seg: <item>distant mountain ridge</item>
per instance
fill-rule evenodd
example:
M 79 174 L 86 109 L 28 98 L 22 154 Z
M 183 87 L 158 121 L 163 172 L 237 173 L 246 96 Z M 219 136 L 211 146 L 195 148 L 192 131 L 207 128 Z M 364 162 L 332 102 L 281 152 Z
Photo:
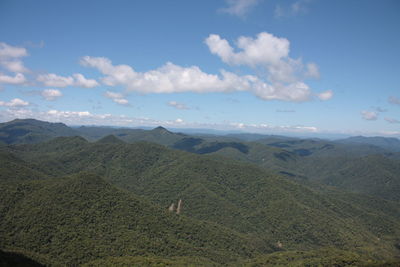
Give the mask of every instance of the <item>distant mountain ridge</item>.
M 342 139 L 337 141 L 338 143 L 351 144 L 368 144 L 383 148 L 392 151 L 396 152 L 400 152 L 400 140 L 397 138 L 391 137 L 383 137 L 379 136 L 371 137 L 357 136 L 353 136 L 355 137 L 351 137 L 344 139 Z
M 30 143 L 36 143 L 49 140 L 52 138 L 60 136 L 70 136 L 79 135 L 79 133 L 73 129 L 62 123 L 53 123 L 31 119 L 16 119 L 9 122 L 4 123 L 0 123 L 0 142 L 7 144 Z
M 368 194 L 393 200 L 400 200 L 400 193 L 393 189 L 400 185 L 399 171 L 396 166 L 400 161 L 400 153 L 396 152 L 396 145 L 400 141 L 394 138 L 374 137 L 355 137 L 337 141 L 330 141 L 318 139 L 303 139 L 272 135 L 246 134 L 231 134 L 226 136 L 204 135 L 192 136 L 180 133 L 174 133 L 160 126 L 150 130 L 104 127 L 85 127 L 71 128 L 63 124 L 57 123 L 50 123 L 30 119 L 26 120 L 16 120 L 0 125 L 0 138 L 5 144 L 36 143 L 62 136 L 81 136 L 75 140 L 79 146 L 86 139 L 92 142 L 121 144 L 126 143 L 134 143 L 142 141 L 159 144 L 164 146 L 197 154 L 216 155 L 255 164 L 298 181 L 323 183 L 351 191 Z M 371 155 L 380 155 L 380 157 L 369 157 L 367 166 L 373 170 L 366 174 L 364 170 L 367 162 L 361 158 Z M 385 164 L 387 170 L 378 166 L 386 159 L 393 164 Z

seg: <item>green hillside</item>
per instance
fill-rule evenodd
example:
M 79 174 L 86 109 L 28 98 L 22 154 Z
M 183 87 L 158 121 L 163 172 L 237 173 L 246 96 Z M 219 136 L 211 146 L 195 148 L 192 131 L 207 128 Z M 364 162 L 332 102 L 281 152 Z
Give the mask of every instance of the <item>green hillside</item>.
M 2 238 L 0 242 L 2 248 L 11 248 L 15 247 L 47 256 L 54 261 L 68 265 L 80 264 L 104 257 L 137 256 L 153 256 L 157 255 L 162 257 L 183 256 L 192 256 L 205 257 L 218 262 L 228 262 L 243 257 L 250 257 L 254 250 L 250 240 L 231 230 L 210 223 L 192 220 L 184 216 L 179 216 L 164 209 L 151 204 L 132 194 L 113 187 L 99 177 L 89 174 L 82 174 L 60 179 L 52 179 L 44 181 L 34 181 L 17 184 L 2 186 L 0 194 L 0 234 Z
M 47 167 L 47 173 L 56 176 L 76 173 L 82 171 L 89 171 L 105 177 L 109 182 L 133 193 L 165 209 L 180 199 L 183 201 L 182 215 L 199 220 L 212 222 L 240 233 L 253 240 L 258 251 L 271 252 L 282 247 L 286 250 L 306 250 L 329 246 L 333 246 L 339 249 L 356 249 L 358 253 L 369 250 L 374 255 L 389 257 L 396 251 L 395 245 L 399 236 L 400 224 L 398 218 L 399 210 L 388 209 L 379 203 L 373 208 L 360 201 L 353 203 L 351 195 L 346 200 L 321 193 L 265 171 L 253 165 L 207 156 L 201 156 L 185 152 L 171 150 L 162 146 L 146 143 L 124 144 L 90 143 L 80 138 L 58 138 L 44 144 L 9 147 L 9 151 L 42 168 Z
M 184 138 L 174 148 L 200 154 L 207 154 L 220 155 L 225 157 L 256 164 L 266 169 L 271 170 L 296 180 L 304 182 L 317 182 L 332 186 L 336 186 L 349 191 L 367 194 L 391 200 L 400 200 L 400 162 L 396 153 L 390 153 L 378 147 L 370 145 L 351 144 L 347 145 L 321 140 L 310 140 L 293 139 L 276 141 L 276 138 L 268 139 L 263 139 L 253 142 L 207 142 L 197 138 Z
M 191 137 L 172 133 L 160 127 L 146 132 L 176 148 L 171 149 L 164 145 L 137 141 L 128 144 L 119 136 L 107 135 L 95 142 L 90 142 L 79 136 L 54 138 L 44 143 L 0 146 L 0 249 L 12 254 L 1 254 L 9 260 L 21 254 L 39 263 L 54 266 L 61 264 L 95 266 L 217 266 L 223 264 L 242 266 L 328 264 L 363 266 L 378 266 L 382 264 L 395 264 L 400 256 L 400 208 L 397 197 L 399 193 L 398 180 L 399 166 L 397 158 L 382 154 L 361 156 L 354 154 L 342 155 L 341 146 L 318 140 L 280 140 L 279 145 L 263 144 L 255 142 L 242 142 L 231 137 Z M 339 188 L 368 194 L 349 193 Z

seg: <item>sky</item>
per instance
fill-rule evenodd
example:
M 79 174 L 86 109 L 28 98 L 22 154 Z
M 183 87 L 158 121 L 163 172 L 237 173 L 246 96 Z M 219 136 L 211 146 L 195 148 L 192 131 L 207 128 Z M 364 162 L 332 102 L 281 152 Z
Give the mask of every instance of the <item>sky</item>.
M 0 0 L 0 123 L 17 118 L 31 118 L 74 125 L 101 125 L 135 127 L 200 128 L 272 134 L 331 134 L 400 136 L 400 2 L 396 0 L 335 0 L 212 0 L 196 1 L 174 0 L 58 1 Z

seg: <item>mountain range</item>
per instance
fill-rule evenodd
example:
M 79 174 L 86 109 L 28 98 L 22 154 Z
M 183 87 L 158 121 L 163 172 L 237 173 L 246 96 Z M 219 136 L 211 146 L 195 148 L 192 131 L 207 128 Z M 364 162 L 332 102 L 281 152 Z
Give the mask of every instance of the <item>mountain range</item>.
M 17 120 L 0 125 L 0 134 L 3 144 L 0 148 L 0 263 L 18 260 L 53 266 L 127 266 L 131 265 L 156 266 L 257 266 L 272 265 L 381 266 L 398 266 L 400 253 L 400 167 L 397 151 L 370 144 L 351 144 L 315 139 L 301 139 L 269 136 L 254 140 L 244 140 L 237 136 L 189 135 L 171 132 L 161 126 L 151 130 L 86 127 L 71 128 L 65 125 L 31 120 Z

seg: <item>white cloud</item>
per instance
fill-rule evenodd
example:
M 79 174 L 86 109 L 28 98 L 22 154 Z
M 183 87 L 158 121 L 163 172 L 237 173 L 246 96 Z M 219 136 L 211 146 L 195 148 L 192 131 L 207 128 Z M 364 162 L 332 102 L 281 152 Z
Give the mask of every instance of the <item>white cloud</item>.
M 29 104 L 30 103 L 18 98 L 15 98 L 13 99 L 12 100 L 8 102 L 2 101 L 0 101 L 0 106 L 11 107 L 19 107 L 28 106 Z
M 244 130 L 251 132 L 263 132 L 267 131 L 276 132 L 280 132 L 301 133 L 315 133 L 320 131 L 317 127 L 311 126 L 296 125 L 292 126 L 291 125 L 281 126 L 276 126 L 265 124 L 256 124 L 234 123 L 230 123 L 230 125 L 234 127 L 239 129 Z
M 65 87 L 73 85 L 74 79 L 71 77 L 67 77 L 59 76 L 55 74 L 51 73 L 47 74 L 42 74 L 37 77 L 37 81 L 41 82 L 42 83 L 46 86 L 53 87 Z
M 394 119 L 395 118 L 390 118 L 386 117 L 385 119 L 384 117 L 385 121 L 386 121 L 393 124 L 397 124 L 400 123 L 400 120 Z
M 172 63 L 168 63 L 157 69 L 146 72 L 137 72 L 131 67 L 127 65 L 113 65 L 109 59 L 101 57 L 92 57 L 86 56 L 81 59 L 81 64 L 85 66 L 97 68 L 105 76 L 100 80 L 105 84 L 109 86 L 114 86 L 123 85 L 129 92 L 150 93 L 171 93 L 194 92 L 198 93 L 217 92 L 250 91 L 265 100 L 275 99 L 289 101 L 304 101 L 308 99 L 310 95 L 310 91 L 307 85 L 301 82 L 293 83 L 287 86 L 280 84 L 272 86 L 255 76 L 250 75 L 240 76 L 222 69 L 219 75 L 204 73 L 198 66 L 182 67 Z
M 332 90 L 328 90 L 326 91 L 325 91 L 321 93 L 317 94 L 317 96 L 320 100 L 325 101 L 331 99 L 333 96 L 333 92 Z
M 183 119 L 179 118 L 178 118 L 174 121 L 178 124 L 180 124 L 184 123 Z
M 26 78 L 25 77 L 22 73 L 18 73 L 13 76 L 5 75 L 1 73 L 0 74 L 0 83 L 2 83 L 18 85 L 24 84 L 26 82 Z
M 361 114 L 362 114 L 362 118 L 366 120 L 377 120 L 378 116 L 378 113 L 374 111 L 362 111 Z
M 57 75 L 53 73 L 50 73 L 46 74 L 42 74 L 37 77 L 37 81 L 41 82 L 42 83 L 46 86 L 53 87 L 61 87 L 74 86 L 87 88 L 91 88 L 99 85 L 97 81 L 95 80 L 90 79 L 86 79 L 82 74 L 77 73 L 67 77 Z
M 211 52 L 212 53 L 217 55 L 226 63 L 234 65 L 247 65 L 251 66 L 262 65 L 278 65 L 283 59 L 288 57 L 290 45 L 289 41 L 284 38 L 279 38 L 267 32 L 262 32 L 258 34 L 256 40 L 250 37 L 240 36 L 237 41 L 237 46 L 241 51 L 236 53 L 227 40 L 223 39 L 218 34 L 212 34 L 207 37 L 205 41 Z
M 86 111 L 62 111 L 54 110 L 50 110 L 46 113 L 49 115 L 57 117 L 63 117 L 67 118 L 74 117 L 89 117 L 93 116 L 90 112 Z
M 276 99 L 292 101 L 304 101 L 309 99 L 310 93 L 310 88 L 303 82 L 307 78 L 319 78 L 319 73 L 318 66 L 314 63 L 303 64 L 302 59 L 294 59 L 289 56 L 290 46 L 290 42 L 285 38 L 280 38 L 266 32 L 261 32 L 254 38 L 243 36 L 239 37 L 236 43 L 238 49 L 237 53 L 227 40 L 223 39 L 218 34 L 211 34 L 205 41 L 210 50 L 210 52 L 220 57 L 223 62 L 232 65 L 244 65 L 252 68 L 256 68 L 260 67 L 265 70 L 267 78 L 270 84 L 264 82 L 262 90 L 256 89 L 257 95 L 264 99 Z
M 22 61 L 20 60 L 1 60 L 0 58 L 0 64 L 6 69 L 11 72 L 18 73 L 29 72 L 29 70 L 24 66 Z
M 183 103 L 180 103 L 175 101 L 169 101 L 167 104 L 172 107 L 177 108 L 175 109 L 186 110 L 190 109 Z
M 54 89 L 46 89 L 42 91 L 41 92 L 41 96 L 45 99 L 49 101 L 52 101 L 63 95 L 60 90 Z
M 239 76 L 225 71 L 221 71 L 221 76 L 202 72 L 199 67 L 195 66 L 187 67 L 182 67 L 172 63 L 168 63 L 157 69 L 146 72 L 137 72 L 128 65 L 118 65 L 114 66 L 108 58 L 98 58 L 85 56 L 81 60 L 81 64 L 85 66 L 97 68 L 100 72 L 106 76 L 101 79 L 104 84 L 111 86 L 115 86 L 120 85 L 125 86 L 127 90 L 142 93 L 165 93 L 188 92 L 196 92 L 200 93 L 207 92 L 223 92 L 239 90 L 247 90 L 249 86 L 249 82 L 248 78 Z
M 21 58 L 27 56 L 28 54 L 26 49 L 21 47 L 12 46 L 5 43 L 0 42 L 0 65 L 8 71 L 16 73 L 29 72 L 29 70 L 24 66 L 22 61 Z
M 0 42 L 0 58 L 20 58 L 28 55 L 27 51 L 25 48 L 12 46 L 2 42 Z
M 392 104 L 399 105 L 400 105 L 400 98 L 394 96 L 390 96 L 388 99 L 388 102 Z
M 228 6 L 225 8 L 221 8 L 220 11 L 222 12 L 241 17 L 245 17 L 250 11 L 253 8 L 259 3 L 259 0 L 225 0 L 225 1 Z
M 126 99 L 124 97 L 121 93 L 114 92 L 108 91 L 106 91 L 104 95 L 108 98 L 112 99 L 115 103 L 122 105 L 129 105 L 129 101 Z
M 74 86 L 76 86 L 86 88 L 92 88 L 98 86 L 99 84 L 96 80 L 92 79 L 86 79 L 82 74 L 76 73 L 77 74 L 73 74 L 74 80 Z
M 117 98 L 112 100 L 114 101 L 114 102 L 121 105 L 128 105 L 129 103 L 130 102 L 126 99 L 122 98 Z

